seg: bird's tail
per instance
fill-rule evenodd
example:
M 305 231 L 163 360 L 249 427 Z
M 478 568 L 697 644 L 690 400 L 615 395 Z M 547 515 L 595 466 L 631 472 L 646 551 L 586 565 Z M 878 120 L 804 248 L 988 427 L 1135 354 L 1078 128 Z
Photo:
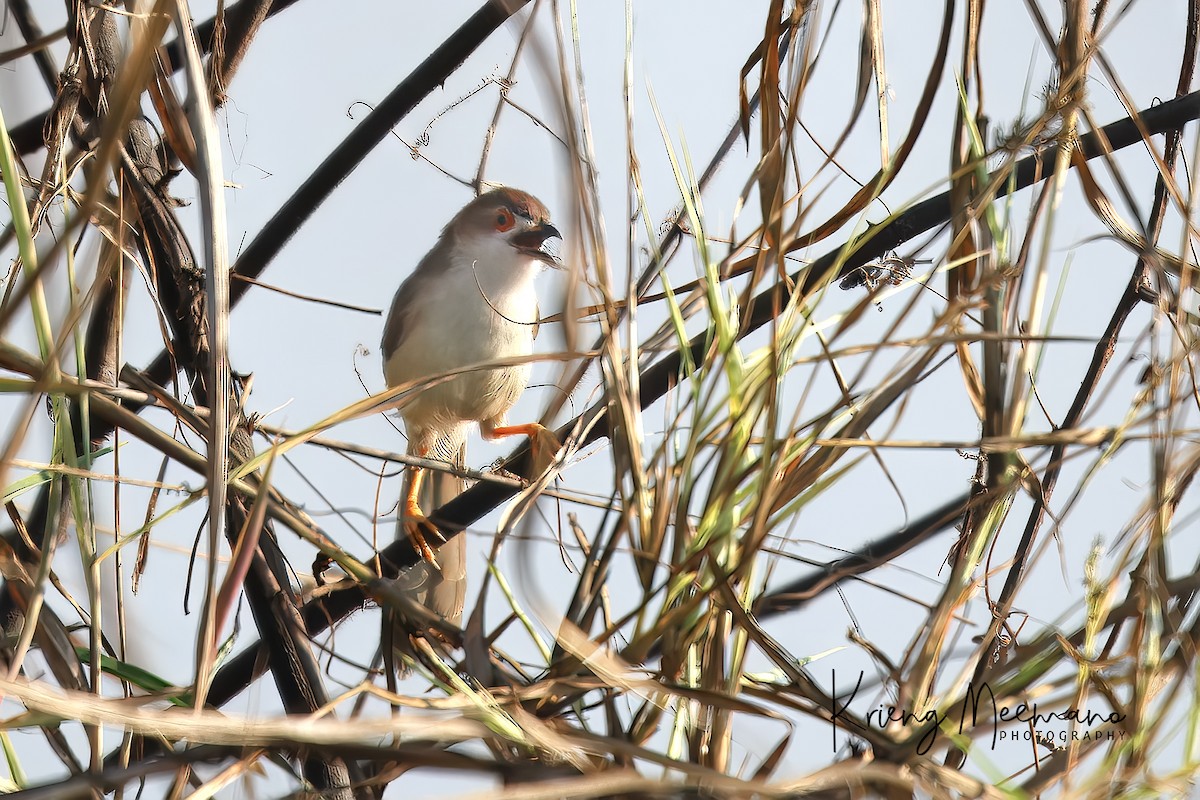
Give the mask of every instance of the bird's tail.
M 418 598 L 429 608 L 455 627 L 460 627 L 464 606 L 466 589 L 465 532 L 449 539 L 437 549 L 436 556 L 441 570 L 429 568 L 429 578 L 422 590 L 423 596 Z M 423 488 L 425 496 L 421 498 L 422 507 L 431 512 L 458 496 L 464 489 L 464 480 L 444 471 L 430 471 Z M 463 464 L 464 448 L 459 446 L 452 462 L 459 467 Z
M 464 608 L 466 589 L 466 535 L 462 533 L 445 541 L 435 551 L 438 567 L 421 560 L 404 572 L 397 583 L 415 603 L 433 613 L 434 617 L 415 613 L 400 613 L 390 616 L 391 640 L 397 666 L 403 676 L 408 671 L 405 663 L 411 660 L 421 661 L 425 659 L 424 648 L 416 646 L 418 637 L 440 652 L 457 641 Z M 421 507 L 430 513 L 456 497 L 464 488 L 463 480 L 445 471 L 429 470 L 426 475 L 419 500 Z M 465 449 L 459 444 L 453 452 L 446 452 L 444 447 L 435 448 L 434 457 L 462 466 Z M 406 536 L 401 523 L 402 507 L 397 515 L 397 538 Z M 406 480 L 411 480 L 411 470 L 407 470 Z

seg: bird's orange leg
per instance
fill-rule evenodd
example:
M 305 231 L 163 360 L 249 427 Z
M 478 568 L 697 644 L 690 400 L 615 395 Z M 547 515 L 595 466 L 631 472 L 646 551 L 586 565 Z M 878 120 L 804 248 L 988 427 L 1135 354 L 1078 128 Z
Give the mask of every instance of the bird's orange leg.
M 554 433 L 539 423 L 528 423 L 519 425 L 499 426 L 492 428 L 489 435 L 485 433 L 486 438 L 491 439 L 516 435 L 524 435 L 529 437 L 531 446 L 531 453 L 534 470 L 533 478 L 540 475 L 548 469 L 553 462 L 555 456 L 562 447 Z
M 405 503 L 402 522 L 403 527 L 415 551 L 427 562 L 440 569 L 433 550 L 426 537 L 438 540 L 439 544 L 444 543 L 445 539 L 437 528 L 425 515 L 419 505 L 419 496 L 424 477 L 425 470 L 414 466 Z M 421 457 L 425 457 L 427 451 L 418 453 Z

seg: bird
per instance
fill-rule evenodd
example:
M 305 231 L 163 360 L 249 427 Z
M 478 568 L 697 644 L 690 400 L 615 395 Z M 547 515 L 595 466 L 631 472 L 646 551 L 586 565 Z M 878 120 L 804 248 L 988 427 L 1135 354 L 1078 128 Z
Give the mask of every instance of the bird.
M 559 267 L 557 260 L 543 248 L 547 241 L 562 238 L 545 205 L 526 191 L 502 187 L 481 193 L 453 216 L 430 251 L 397 289 L 386 320 L 381 345 L 384 378 L 389 388 L 412 384 L 414 391 L 399 408 L 408 440 L 407 454 L 453 462 L 459 460 L 465 438 L 474 424 L 486 440 L 515 435 L 528 435 L 535 450 L 559 450 L 555 435 L 538 423 L 507 425 L 506 415 L 528 385 L 532 364 L 526 359 L 532 354 L 539 316 L 535 279 L 546 267 Z M 419 505 L 425 469 L 412 468 L 400 522 L 417 553 L 436 570 L 441 568 L 431 542 L 445 540 Z M 461 615 L 461 589 L 457 609 Z

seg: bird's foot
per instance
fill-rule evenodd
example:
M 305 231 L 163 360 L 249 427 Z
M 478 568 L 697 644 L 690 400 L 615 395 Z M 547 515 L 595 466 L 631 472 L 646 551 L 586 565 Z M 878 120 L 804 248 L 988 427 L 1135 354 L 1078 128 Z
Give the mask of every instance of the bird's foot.
M 492 439 L 500 437 L 519 435 L 528 436 L 530 443 L 530 480 L 535 480 L 544 474 L 553 464 L 558 453 L 562 449 L 562 445 L 553 432 L 537 422 L 511 426 L 499 426 L 484 432 L 485 438 Z
M 428 543 L 431 539 L 439 546 L 445 543 L 446 539 L 437 527 L 423 514 L 410 512 L 403 521 L 403 527 L 414 549 L 422 559 L 440 571 L 433 547 Z
M 528 432 L 531 450 L 531 462 L 532 470 L 531 477 L 536 478 L 545 473 L 553 464 L 557 455 L 563 446 L 554 433 L 544 426 L 534 423 L 530 427 Z

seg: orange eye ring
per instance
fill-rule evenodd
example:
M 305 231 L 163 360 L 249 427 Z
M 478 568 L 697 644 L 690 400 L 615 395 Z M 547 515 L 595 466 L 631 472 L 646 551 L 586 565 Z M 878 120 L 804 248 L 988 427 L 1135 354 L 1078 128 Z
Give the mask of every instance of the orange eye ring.
M 502 208 L 498 210 L 495 219 L 495 230 L 503 232 L 510 230 L 515 224 L 515 219 L 512 213 L 508 209 Z

